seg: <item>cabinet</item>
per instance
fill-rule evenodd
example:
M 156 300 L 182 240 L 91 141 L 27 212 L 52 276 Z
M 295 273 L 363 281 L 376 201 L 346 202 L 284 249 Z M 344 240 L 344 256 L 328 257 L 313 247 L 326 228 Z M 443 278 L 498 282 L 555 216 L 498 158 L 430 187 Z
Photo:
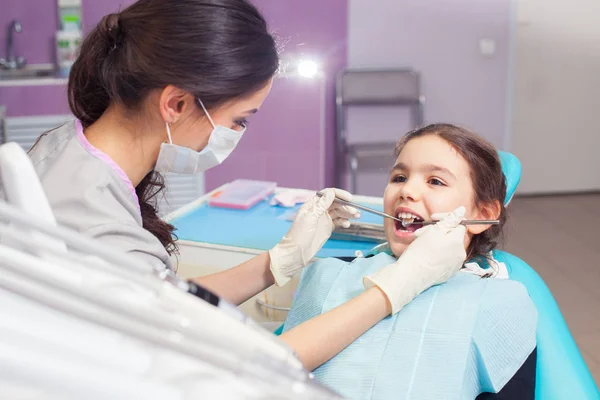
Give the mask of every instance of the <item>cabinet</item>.
M 31 116 L 6 118 L 5 125 L 5 129 L 6 129 L 4 137 L 6 142 L 17 142 L 26 152 L 30 149 L 37 139 L 41 134 L 62 124 L 67 121 L 72 117 L 68 115 L 51 115 L 49 116 Z

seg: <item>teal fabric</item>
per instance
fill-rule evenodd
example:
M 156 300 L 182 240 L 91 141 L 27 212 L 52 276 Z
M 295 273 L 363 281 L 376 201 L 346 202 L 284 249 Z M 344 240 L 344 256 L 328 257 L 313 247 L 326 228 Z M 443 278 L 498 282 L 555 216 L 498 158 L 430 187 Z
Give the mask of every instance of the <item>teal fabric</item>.
M 502 165 L 502 169 L 506 179 L 507 191 L 505 199 L 505 205 L 509 205 L 508 204 L 514 195 L 520 181 L 522 174 L 522 167 L 520 162 L 518 158 L 512 154 L 507 152 L 499 151 L 498 154 Z
M 569 399 L 596 400 L 600 399 L 600 392 L 570 332 L 557 304 L 550 291 L 539 275 L 526 263 L 517 257 L 508 253 L 500 251 L 494 251 L 494 258 L 506 265 L 510 278 L 522 283 L 526 288 L 538 311 L 537 346 L 537 367 L 536 400 L 556 400 Z M 283 325 L 276 331 L 277 335 L 282 334 Z
M 276 336 L 280 336 L 281 335 L 283 331 L 284 326 L 283 324 L 278 328 L 276 329 L 274 333 Z
M 511 279 L 521 282 L 527 289 L 538 310 L 538 324 L 537 341 L 538 345 L 537 364 L 537 377 L 536 398 L 540 400 L 579 399 L 600 399 L 600 392 L 580 353 L 556 302 L 547 286 L 539 275 L 527 263 L 515 256 L 501 251 L 494 251 L 494 258 L 506 265 Z M 511 200 L 521 179 L 522 167 L 518 158 L 510 153 L 499 151 L 499 155 L 506 180 L 507 188 L 506 205 Z
M 526 288 L 538 311 L 537 348 L 537 366 L 536 399 L 541 400 L 561 400 L 565 399 L 592 400 L 600 399 L 600 393 L 589 370 L 586 365 L 555 300 L 547 286 L 541 278 L 527 263 L 515 256 L 501 251 L 494 251 L 494 258 L 507 266 L 510 278 L 522 283 Z
M 317 380 L 346 397 L 352 399 L 472 399 L 482 392 L 498 392 L 522 365 L 535 347 L 536 311 L 522 284 L 510 280 L 486 279 L 461 271 L 444 284 L 435 286 L 424 292 L 394 316 L 380 322 L 331 360 L 313 372 Z M 362 277 L 394 262 L 394 258 L 385 253 L 371 258 L 361 258 L 349 263 L 336 259 L 321 260 L 304 270 L 298 290 L 298 294 L 286 321 L 284 332 L 309 319 L 335 308 L 363 292 Z

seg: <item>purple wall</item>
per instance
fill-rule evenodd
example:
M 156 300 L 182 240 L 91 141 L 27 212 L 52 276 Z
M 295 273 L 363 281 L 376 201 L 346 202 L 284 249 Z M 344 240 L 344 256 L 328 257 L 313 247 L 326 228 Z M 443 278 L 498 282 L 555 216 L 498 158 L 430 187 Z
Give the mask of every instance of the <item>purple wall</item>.
M 6 31 L 7 26 L 14 18 L 21 22 L 23 29 L 21 33 L 15 35 L 15 52 L 19 55 L 25 56 L 28 63 L 38 64 L 53 63 L 55 59 L 54 42 L 54 35 L 58 27 L 57 0 L 2 0 L 0 18 L 0 54 L 5 55 Z M 99 22 L 103 15 L 112 12 L 117 11 L 122 4 L 128 4 L 132 1 L 122 0 L 82 0 L 84 28 L 88 31 Z
M 20 34 L 15 34 L 15 51 L 17 55 L 26 57 L 28 63 L 32 63 L 36 64 L 53 62 L 54 58 L 53 41 L 54 43 L 54 33 L 57 29 L 58 24 L 57 9 L 57 0 L 2 0 L 0 7 L 0 53 L 3 58 L 6 53 L 6 42 L 7 26 L 14 18 L 21 22 L 23 30 Z
M 68 106 L 67 93 L 67 85 L 44 85 L 42 86 L 22 86 L 0 87 L 0 104 L 6 105 L 7 117 L 28 116 L 53 115 L 69 115 L 70 113 Z
M 278 181 L 281 186 L 288 186 L 318 189 L 319 176 L 315 176 L 318 164 L 310 165 L 318 159 L 319 153 L 306 153 L 308 160 L 297 159 L 298 165 L 285 162 L 292 154 L 292 147 L 300 137 L 311 143 L 317 139 L 321 115 L 319 107 L 307 107 L 306 102 L 314 103 L 320 101 L 318 89 L 305 81 L 277 79 L 272 92 L 259 113 L 252 118 L 247 134 L 240 144 L 240 148 L 221 166 L 206 173 L 206 188 L 209 190 L 243 175 L 248 178 Z M 300 1 L 252 0 L 266 17 L 271 31 L 276 34 L 283 46 L 283 55 L 305 55 L 318 57 L 324 65 L 326 84 L 325 124 L 326 146 L 325 185 L 333 184 L 334 171 L 335 103 L 334 94 L 335 74 L 346 65 L 347 23 L 347 0 L 306 0 Z M 255 159 L 268 156 L 268 168 L 252 168 Z M 289 170 L 289 174 L 282 175 L 281 169 Z
M 85 32 L 89 32 L 101 19 L 105 15 L 116 12 L 130 4 L 133 3 L 133 0 L 82 0 L 83 14 L 83 23 Z
M 276 180 L 282 185 L 286 185 L 318 189 L 317 185 L 324 168 L 328 186 L 333 181 L 334 111 L 334 74 L 346 65 L 347 13 L 347 0 L 307 0 L 303 1 L 253 0 L 265 15 L 271 29 L 280 39 L 284 54 L 311 55 L 320 59 L 324 64 L 326 79 L 326 168 L 315 162 L 320 154 L 319 130 L 321 125 L 320 90 L 315 83 L 293 79 L 278 79 L 270 97 L 259 114 L 253 118 L 247 135 L 240 145 L 240 149 L 223 165 L 206 174 L 207 190 L 238 177 Z M 18 55 L 24 55 L 30 63 L 52 63 L 54 59 L 53 37 L 57 27 L 57 0 L 4 0 L 0 17 L 0 43 L 5 43 L 5 26 L 14 18 L 20 19 L 24 31 L 16 36 L 15 49 Z M 8 116 L 27 115 L 60 114 L 68 112 L 65 86 L 45 86 L 41 87 L 0 87 L 0 104 L 7 104 Z M 83 0 L 83 22 L 87 32 L 106 14 L 117 11 L 122 6 L 133 2 L 129 0 Z M 294 154 L 302 154 L 305 160 L 297 159 L 295 165 L 289 165 L 284 161 L 290 158 L 290 143 L 300 144 L 301 149 Z
M 57 0 L 3 0 L 0 9 L 0 55 L 5 56 L 6 27 L 14 18 L 21 22 L 23 29 L 21 33 L 15 35 L 15 53 L 19 56 L 25 56 L 29 64 L 41 64 L 54 63 L 55 58 L 54 41 L 54 36 L 58 26 L 57 7 Z M 65 114 L 69 114 L 66 91 L 66 85 L 44 85 L 42 86 L 20 86 L 0 87 L 0 104 L 7 105 L 7 116 L 27 116 Z M 82 0 L 84 28 L 88 31 L 106 14 L 118 10 L 121 4 L 126 4 L 132 2 L 121 0 Z
M 270 95 L 265 101 L 259 113 L 252 117 L 247 131 L 236 149 L 224 163 L 208 171 L 205 175 L 205 185 L 207 190 L 211 190 L 222 184 L 239 178 L 268 180 L 276 182 L 282 187 L 297 187 L 317 190 L 323 185 L 322 178 L 324 171 L 320 156 L 321 146 L 320 125 L 321 105 L 321 82 L 299 78 L 283 78 L 275 81 Z

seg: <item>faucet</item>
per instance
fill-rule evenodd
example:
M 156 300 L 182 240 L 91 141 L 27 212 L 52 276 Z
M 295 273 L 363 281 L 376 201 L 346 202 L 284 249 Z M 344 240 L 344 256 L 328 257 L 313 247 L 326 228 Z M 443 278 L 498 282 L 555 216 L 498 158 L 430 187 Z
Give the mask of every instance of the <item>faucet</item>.
M 19 69 L 24 66 L 26 61 L 24 57 L 15 57 L 14 52 L 14 34 L 22 32 L 22 26 L 20 22 L 15 19 L 9 25 L 7 31 L 7 46 L 6 50 L 7 54 L 6 58 L 0 58 L 0 67 L 7 69 Z

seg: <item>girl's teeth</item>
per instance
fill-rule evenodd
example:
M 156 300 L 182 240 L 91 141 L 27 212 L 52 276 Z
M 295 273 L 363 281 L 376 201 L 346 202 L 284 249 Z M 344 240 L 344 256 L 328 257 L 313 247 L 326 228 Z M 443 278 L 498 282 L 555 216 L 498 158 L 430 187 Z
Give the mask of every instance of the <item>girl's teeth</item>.
M 412 224 L 418 216 L 411 214 L 413 213 L 405 212 L 400 212 L 397 214 L 397 218 L 402 220 L 401 225 L 402 223 L 401 229 L 402 231 L 406 231 L 406 229 L 402 229 L 402 228 L 406 228 Z
M 413 219 L 413 220 L 418 217 L 417 216 L 411 213 L 405 212 L 400 212 L 402 213 L 398 213 L 397 217 L 403 219 Z
M 403 227 L 407 227 L 413 223 L 414 222 L 414 218 L 404 218 L 403 217 L 402 222 Z

